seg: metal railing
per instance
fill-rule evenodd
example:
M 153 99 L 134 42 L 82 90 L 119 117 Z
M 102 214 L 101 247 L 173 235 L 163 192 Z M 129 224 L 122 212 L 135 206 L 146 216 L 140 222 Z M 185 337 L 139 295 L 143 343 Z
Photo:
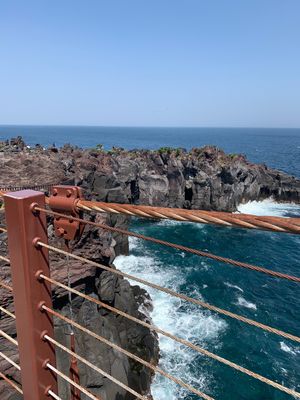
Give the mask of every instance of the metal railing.
M 204 356 L 217 361 L 289 395 L 300 398 L 300 393 L 296 391 L 222 357 L 200 346 L 164 330 L 148 321 L 140 319 L 72 287 L 69 278 L 67 285 L 50 277 L 49 252 L 76 260 L 83 264 L 92 266 L 111 273 L 117 276 L 129 279 L 190 303 L 281 337 L 300 343 L 300 337 L 284 331 L 276 327 L 270 326 L 167 288 L 72 253 L 69 249 L 65 249 L 49 245 L 48 241 L 46 216 L 52 216 L 56 235 L 62 239 L 62 245 L 79 238 L 85 226 L 90 225 L 108 231 L 149 241 L 156 244 L 173 248 L 242 268 L 269 275 L 273 277 L 299 283 L 300 277 L 223 257 L 200 250 L 190 248 L 103 224 L 84 219 L 84 212 L 100 212 L 119 213 L 147 218 L 164 218 L 210 224 L 297 234 L 300 234 L 300 218 L 257 217 L 252 215 L 176 209 L 85 201 L 79 188 L 66 186 L 54 186 L 50 198 L 45 198 L 44 194 L 32 190 L 4 193 L 6 227 L 0 227 L 1 232 L 7 233 L 9 256 L 0 256 L 1 261 L 10 264 L 12 283 L 0 281 L 0 286 L 14 294 L 15 314 L 0 305 L 0 311 L 16 321 L 17 340 L 0 329 L 0 336 L 18 348 L 20 365 L 1 351 L 0 355 L 7 363 L 21 372 L 22 387 L 1 372 L 0 377 L 23 396 L 25 400 L 45 400 L 49 398 L 60 399 L 57 378 L 65 380 L 73 389 L 68 398 L 80 400 L 80 393 L 94 400 L 101 399 L 81 384 L 75 362 L 79 362 L 123 389 L 135 398 L 145 400 L 149 397 L 146 393 L 140 393 L 76 352 L 74 345 L 69 348 L 56 339 L 53 318 L 57 318 L 127 357 L 172 381 L 188 391 L 206 400 L 213 400 L 212 396 L 199 390 L 185 381 L 174 376 L 160 367 L 146 360 L 78 323 L 73 316 L 69 318 L 53 309 L 51 292 L 54 285 L 72 295 L 94 303 L 99 307 L 166 337 Z M 56 348 L 70 356 L 76 370 L 68 376 L 56 366 Z

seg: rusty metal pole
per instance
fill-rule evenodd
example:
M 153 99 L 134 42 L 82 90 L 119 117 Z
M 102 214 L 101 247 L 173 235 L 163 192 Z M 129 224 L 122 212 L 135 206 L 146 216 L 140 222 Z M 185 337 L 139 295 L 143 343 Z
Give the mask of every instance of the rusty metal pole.
M 57 386 L 56 377 L 48 370 L 44 368 L 46 360 L 55 366 L 55 351 L 52 345 L 41 339 L 42 332 L 46 331 L 49 336 L 53 337 L 54 330 L 52 318 L 45 313 L 40 312 L 39 306 L 42 302 L 52 309 L 51 288 L 47 282 L 37 280 L 37 272 L 41 271 L 44 275 L 49 276 L 49 266 L 48 251 L 44 248 L 39 248 L 35 245 L 37 238 L 43 242 L 48 244 L 46 219 L 45 215 L 34 212 L 33 206 L 45 207 L 45 197 L 43 193 L 31 190 L 18 191 L 4 194 L 6 218 L 8 234 L 8 244 L 13 287 L 18 342 L 19 346 L 22 385 L 24 400 L 49 400 L 48 389 L 57 393 Z

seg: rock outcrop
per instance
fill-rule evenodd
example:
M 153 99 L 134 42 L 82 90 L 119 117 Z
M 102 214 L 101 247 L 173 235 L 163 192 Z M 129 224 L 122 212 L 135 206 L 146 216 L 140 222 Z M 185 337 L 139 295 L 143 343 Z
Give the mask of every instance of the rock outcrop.
M 115 149 L 105 153 L 101 148 L 85 150 L 67 145 L 60 149 L 55 148 L 45 149 L 41 146 L 29 149 L 20 137 L 0 144 L 0 154 L 1 172 L 0 189 L 9 186 L 47 185 L 55 183 L 80 185 L 84 190 L 85 198 L 111 202 L 143 204 L 211 210 L 235 211 L 239 203 L 271 197 L 279 201 L 289 201 L 300 202 L 300 180 L 262 165 L 250 163 L 243 155 L 226 155 L 223 151 L 211 146 L 187 151 L 180 149 L 173 150 L 167 148 L 156 151 Z M 157 363 L 159 358 L 158 339 L 149 330 L 76 297 L 72 301 L 74 318 L 88 328 L 148 361 Z M 74 287 L 140 319 L 147 320 L 147 316 L 140 312 L 142 302 L 145 308 L 151 304 L 148 294 L 137 286 L 131 286 L 129 282 L 101 269 L 86 266 L 79 262 L 71 260 L 71 282 Z M 79 331 L 75 331 L 76 351 L 140 393 L 150 393 L 151 371 Z M 112 267 L 115 256 L 128 253 L 128 239 L 121 235 L 113 235 L 100 229 L 86 227 L 80 242 L 73 244 L 75 253 Z M 79 364 L 81 383 L 104 400 L 129 400 L 133 398 L 130 394 Z M 67 283 L 67 261 L 51 252 L 52 277 L 62 282 Z M 57 287 L 53 292 L 53 306 L 65 315 L 70 316 L 70 307 L 67 294 Z M 99 215 L 95 218 L 111 225 L 126 228 L 128 224 L 127 216 Z M 55 319 L 56 335 L 62 343 L 68 344 L 70 328 Z M 11 336 L 16 337 L 14 321 L 1 313 L 1 328 Z M 0 370 L 19 383 L 21 376 L 5 361 L 0 359 Z M 0 338 L 0 348 L 17 363 L 18 356 L 15 348 L 6 341 Z M 13 311 L 12 295 L 4 289 L 0 289 L 1 306 Z M 0 380 L 0 397 L 4 400 L 20 399 Z M 0 279 L 10 282 L 9 266 L 1 262 Z M 66 372 L 69 364 L 69 359 L 58 352 L 58 366 Z M 6 233 L 0 235 L 0 255 L 7 255 Z M 54 238 L 52 221 L 49 220 L 49 240 L 58 246 L 58 240 Z M 61 398 L 68 399 L 68 387 L 61 384 Z M 4 217 L 1 213 L 1 223 Z
M 4 146 L 2 153 L 0 144 L 0 158 L 2 173 L 0 185 L 7 186 L 14 183 L 18 186 L 32 184 L 48 184 L 60 182 L 77 184 L 86 190 L 86 195 L 102 201 L 153 205 L 223 211 L 235 211 L 239 203 L 254 200 L 260 200 L 271 197 L 278 201 L 300 202 L 300 180 L 262 164 L 253 164 L 242 155 L 226 154 L 221 150 L 212 146 L 194 149 L 188 152 L 182 149 L 161 149 L 157 151 L 141 150 L 126 151 L 116 148 L 112 151 L 106 152 L 100 149 L 84 150 L 67 145 L 60 149 L 53 148 L 44 149 L 39 146 L 31 150 L 25 146 L 16 153 L 11 151 L 12 146 Z

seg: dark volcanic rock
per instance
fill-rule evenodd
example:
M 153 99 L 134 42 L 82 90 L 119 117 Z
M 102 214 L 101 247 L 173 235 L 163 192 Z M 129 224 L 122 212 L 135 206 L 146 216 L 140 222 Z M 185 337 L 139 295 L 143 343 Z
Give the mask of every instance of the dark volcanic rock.
M 106 153 L 102 149 L 84 150 L 67 145 L 60 149 L 52 148 L 46 150 L 39 146 L 33 149 L 27 148 L 21 138 L 0 143 L 1 186 L 24 186 L 58 184 L 75 184 L 83 187 L 85 198 L 111 202 L 142 204 L 212 210 L 235 211 L 238 203 L 272 197 L 279 201 L 292 201 L 300 203 L 300 181 L 281 172 L 248 162 L 244 156 L 227 154 L 213 146 L 187 151 L 181 149 L 173 150 L 168 148 L 157 151 L 126 151 L 119 149 Z M 147 329 L 114 314 L 104 308 L 75 297 L 73 301 L 73 318 L 77 321 L 101 336 L 153 363 L 157 363 L 159 354 L 157 337 Z M 151 309 L 151 300 L 146 292 L 137 286 L 131 286 L 127 281 L 101 269 L 84 265 L 78 261 L 71 260 L 71 282 L 74 287 L 98 299 L 138 318 L 146 320 Z M 93 338 L 76 330 L 75 335 L 77 352 L 140 393 L 149 393 L 152 376 L 150 370 L 135 362 Z M 95 228 L 86 228 L 80 242 L 73 244 L 74 253 L 113 267 L 114 256 L 128 253 L 128 240 L 125 236 L 114 234 Z M 104 400 L 129 400 L 134 397 L 79 363 L 81 382 Z M 52 277 L 62 282 L 67 283 L 67 272 L 66 259 L 51 252 Z M 65 315 L 70 316 L 68 297 L 64 290 L 56 288 L 53 293 L 54 308 Z M 128 227 L 128 218 L 124 216 L 98 214 L 95 218 L 100 222 L 123 228 Z M 59 320 L 55 320 L 56 336 L 63 343 L 68 344 L 70 328 Z M 0 287 L 0 305 L 13 312 L 13 300 L 11 294 Z M 3 314 L 1 318 L 1 329 L 14 337 L 16 336 L 14 321 Z M 20 383 L 20 375 L 7 362 L 0 359 L 0 369 L 14 380 Z M 0 339 L 0 349 L 18 363 L 18 356 L 14 347 L 4 339 Z M 4 400 L 10 400 L 19 398 L 0 380 L 0 397 Z M 68 374 L 69 359 L 58 351 L 58 366 Z M 1 262 L 0 279 L 10 282 L 9 266 Z M 6 234 L 0 234 L 0 255 L 7 255 Z M 49 219 L 49 240 L 58 246 L 58 240 L 53 237 L 53 228 Z M 61 382 L 61 398 L 68 399 L 68 387 Z M 2 225 L 4 214 L 0 214 Z
M 0 152 L 0 160 L 3 172 L 1 179 L 0 186 L 10 185 L 47 184 L 60 182 L 77 184 L 86 189 L 86 195 L 101 201 L 142 204 L 222 211 L 235 211 L 238 203 L 272 197 L 278 201 L 300 201 L 300 181 L 294 177 L 260 164 L 249 163 L 243 155 L 227 155 L 221 150 L 212 146 L 186 151 L 181 149 L 173 150 L 168 148 L 157 151 L 126 151 L 119 149 L 109 152 L 101 150 L 83 150 L 67 145 L 55 152 L 51 149 L 47 150 L 25 149 L 17 154 L 9 151 Z

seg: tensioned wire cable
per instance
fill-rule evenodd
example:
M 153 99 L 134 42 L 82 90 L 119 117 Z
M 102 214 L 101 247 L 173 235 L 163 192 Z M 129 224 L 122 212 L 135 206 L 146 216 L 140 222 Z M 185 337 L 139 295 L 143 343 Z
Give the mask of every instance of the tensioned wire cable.
M 121 352 L 126 355 L 141 363 L 155 371 L 160 373 L 186 389 L 198 395 L 207 400 L 213 400 L 213 398 L 203 393 L 182 381 L 174 377 L 157 367 L 135 355 L 123 349 L 119 346 L 114 344 L 106 339 L 85 328 L 78 324 L 74 321 L 56 312 L 50 308 L 42 304 L 42 309 L 55 316 L 61 319 L 84 332 L 89 334 L 97 339 Z M 17 341 L 2 331 L 0 331 L 0 335 L 1 335 L 7 339 L 13 344 L 18 345 Z M 75 382 L 71 380 L 67 377 L 68 382 L 72 384 L 80 390 L 82 389 L 82 387 Z M 83 387 L 83 392 L 90 397 L 94 399 L 99 399 L 88 395 Z M 0 355 L 2 355 L 4 359 L 5 357 L 0 351 Z M 57 373 L 63 375 L 59 370 Z M 56 398 L 55 393 L 52 397 Z M 1 307 L 0 308 L 4 310 L 7 311 Z M 12 314 L 14 318 L 16 317 Z
M 71 258 L 78 260 L 85 263 L 110 272 L 117 275 L 124 277 L 166 293 L 170 295 L 210 310 L 229 317 L 259 328 L 269 332 L 286 338 L 300 343 L 300 337 L 287 333 L 283 331 L 250 319 L 231 312 L 209 304 L 204 302 L 176 292 L 170 289 L 152 283 L 145 280 L 106 266 L 65 251 L 39 241 L 37 244 L 50 250 L 59 253 L 63 255 L 67 255 Z
M 21 394 L 23 395 L 23 391 L 13 382 L 8 378 L 4 374 L 0 373 L 0 377 L 1 377 L 8 383 L 16 390 Z M 21 371 L 21 367 L 8 357 L 4 354 L 1 352 L 0 351 L 0 356 L 4 359 L 19 371 Z M 53 391 L 49 389 L 48 392 L 48 394 L 56 400 L 63 400 L 58 396 L 53 392 Z
M 76 208 L 80 210 L 113 213 L 148 218 L 177 220 L 178 221 L 195 222 L 205 224 L 211 224 L 215 225 L 228 226 L 252 229 L 260 229 L 272 231 L 300 234 L 300 218 L 288 218 L 264 216 L 256 216 L 248 214 L 233 214 L 226 212 L 197 210 L 191 209 L 170 208 L 164 207 L 127 204 L 108 203 L 93 201 L 88 201 L 80 199 L 76 203 Z
M 50 389 L 49 388 L 48 393 L 53 399 L 58 400 L 64 400 L 56 394 Z
M 106 308 L 110 309 L 110 310 L 133 320 L 136 322 L 156 331 L 170 337 L 168 333 L 164 332 L 158 328 L 157 328 L 137 319 L 137 318 L 129 316 L 128 314 L 123 313 L 123 312 L 105 304 L 97 300 L 98 304 L 99 304 Z M 43 275 L 39 276 L 46 280 L 47 280 L 52 283 L 62 287 L 67 290 L 69 290 L 78 295 L 83 297 L 86 296 L 90 300 L 95 302 L 97 301 L 89 296 L 85 295 L 84 295 L 74 289 L 72 289 Z M 178 341 L 190 347 L 194 348 L 192 344 L 183 340 L 184 339 L 177 338 L 177 342 Z M 80 257 L 81 261 L 88 261 L 92 263 L 95 263 L 91 261 L 84 259 Z M 44 244 L 42 242 L 38 242 L 39 246 Z M 251 370 L 250 372 L 250 376 L 254 376 Z M 289 390 L 291 389 L 284 388 L 283 386 L 284 390 L 283 391 Z M 300 339 L 296 337 L 298 342 L 299 340 Z M 246 370 L 242 367 L 239 367 L 244 370 Z M 279 385 L 275 382 L 274 383 L 275 385 Z M 261 377 L 265 380 L 267 378 Z M 228 362 L 232 364 L 230 361 Z M 219 359 L 219 356 L 215 356 L 218 357 Z M 78 257 L 80 256 L 75 256 Z M 288 335 L 290 334 L 285 334 Z
M 12 292 L 13 290 L 13 288 L 4 282 L 5 281 L 0 280 L 0 286 Z
M 132 316 L 122 311 L 100 301 L 88 295 L 81 293 L 73 288 L 69 288 L 65 285 L 59 282 L 40 273 L 38 276 L 38 279 L 47 281 L 66 290 L 70 290 L 75 294 L 113 312 L 114 313 L 124 317 L 151 330 L 163 335 L 169 338 L 194 350 L 199 353 L 217 361 L 243 373 L 247 375 L 271 386 L 281 391 L 293 396 L 300 398 L 300 393 L 297 392 L 265 377 L 258 374 L 248 369 L 226 359 L 196 345 L 184 339 L 178 337 L 172 334 L 146 322 Z M 66 349 L 67 353 L 71 350 Z M 76 354 L 72 352 L 68 354 Z
M 1 311 L 10 317 L 14 319 L 16 319 L 15 315 L 8 310 L 4 308 L 1 306 L 0 307 L 0 311 Z
M 48 364 L 47 362 L 46 367 L 53 372 L 58 376 L 59 376 L 71 385 L 78 389 L 79 390 L 88 397 L 93 400 L 101 400 L 101 398 L 97 397 L 90 392 L 86 389 L 71 379 L 69 377 L 49 363 Z M 55 399 L 57 398 L 58 400 L 58 397 L 54 397 Z
M 20 393 L 23 394 L 23 391 L 13 382 L 8 378 L 4 374 L 0 373 L 0 376 L 12 386 Z M 4 337 L 6 339 L 16 346 L 18 346 L 18 342 L 10 336 L 1 330 L 0 331 L 0 336 Z M 5 359 L 18 370 L 21 371 L 21 367 L 17 364 L 15 363 L 1 352 L 0 351 L 0 356 L 1 356 Z M 62 400 L 59 396 L 54 393 L 50 388 L 48 391 L 48 393 L 49 395 L 56 400 Z
M 4 258 L 5 261 L 7 261 L 9 260 Z M 267 269 L 268 273 L 270 273 L 269 269 L 268 271 Z M 291 278 L 296 278 L 297 280 L 297 277 L 293 277 Z M 168 243 L 166 242 L 164 243 L 162 244 L 164 244 Z M 154 239 L 155 241 L 157 240 L 155 239 Z M 291 279 L 294 280 L 296 279 Z M 104 227 L 103 229 L 105 229 Z M 113 227 L 112 229 L 114 229 Z M 277 272 L 276 274 L 278 274 Z M 69 218 L 70 220 L 70 217 Z M 74 219 L 74 218 L 73 217 L 73 219 Z M 99 225 L 99 224 L 98 223 L 98 225 Z M 108 228 L 109 228 L 109 227 L 108 226 Z M 106 229 L 107 229 L 107 228 L 106 227 Z M 126 231 L 125 230 L 125 232 L 126 232 Z M 128 233 L 127 232 L 127 234 L 128 234 Z M 150 239 L 151 239 L 151 238 L 150 237 Z M 183 250 L 183 249 L 182 248 L 182 250 Z M 217 256 L 216 255 L 216 257 L 217 257 Z M 259 267 L 258 266 L 258 268 L 259 268 Z M 250 269 L 251 269 L 251 268 L 250 267 Z M 273 272 L 274 272 L 274 271 L 273 270 Z M 279 272 L 279 274 L 280 274 L 280 273 Z M 284 275 L 284 274 L 283 273 L 283 275 Z M 299 278 L 298 277 L 298 279 L 299 279 Z
M 0 356 L 4 359 L 19 371 L 21 371 L 21 367 L 17 364 L 10 358 L 4 354 L 5 353 L 0 352 Z
M 38 245 L 48 248 L 48 249 L 78 260 L 83 262 L 108 271 L 117 275 L 122 276 L 135 281 L 153 288 L 164 292 L 170 295 L 184 300 L 224 315 L 229 317 L 259 328 L 269 332 L 300 343 L 300 338 L 296 336 L 278 329 L 261 323 L 239 315 L 204 302 L 176 292 L 170 289 L 162 287 L 142 279 L 95 262 L 73 254 L 57 248 L 46 244 L 42 242 L 38 242 Z M 0 286 L 2 286 L 9 290 L 12 290 L 12 288 L 0 281 Z
M 0 377 L 4 380 L 17 391 L 21 394 L 23 395 L 23 392 L 21 388 L 17 385 L 10 379 L 4 374 L 1 371 L 0 373 Z M 21 371 L 21 367 L 10 358 L 4 354 L 5 353 L 0 352 L 0 356 L 4 359 L 11 365 L 19 371 Z
M 1 256 L 0 255 L 0 260 L 4 261 L 9 263 L 10 261 L 7 257 Z
M 170 219 L 180 221 L 186 221 L 225 226 L 232 226 L 251 229 L 260 229 L 272 231 L 300 234 L 300 218 L 285 218 L 265 216 L 257 216 L 246 214 L 234 214 L 223 212 L 199 210 L 190 210 L 186 209 L 149 206 L 144 206 L 128 204 L 122 204 L 98 202 L 79 199 L 76 203 L 76 209 L 88 211 L 115 213 L 148 218 L 165 219 Z M 45 188 L 48 190 L 54 186 L 59 185 L 40 185 L 42 186 L 4 188 L 5 191 L 0 191 L 0 196 L 3 196 L 7 190 L 22 190 L 31 188 L 36 190 Z M 44 200 L 49 204 L 49 197 Z
M 0 329 L 0 336 L 4 337 L 6 339 L 16 346 L 18 346 L 18 344 L 17 340 L 13 339 L 10 335 L 6 334 L 3 330 Z
M 5 381 L 18 392 L 22 395 L 23 395 L 23 392 L 21 388 L 19 387 L 10 379 L 4 374 L 1 371 L 0 373 L 0 377 Z
M 142 400 L 146 400 L 147 398 L 138 394 L 138 393 L 133 390 L 122 383 L 117 381 L 117 380 L 105 372 L 98 368 L 94 366 L 90 363 L 68 349 L 64 347 L 64 350 L 68 352 L 76 358 L 80 360 L 81 362 L 85 363 L 92 368 L 96 369 L 97 368 L 98 372 L 105 376 L 112 381 L 125 389 L 136 396 L 138 398 Z M 18 346 L 18 342 L 7 334 L 1 330 L 0 331 L 0 335 L 7 339 L 8 340 L 15 345 Z M 56 345 L 59 346 L 59 342 L 56 342 Z M 53 392 L 54 396 L 58 396 L 54 394 Z
M 280 331 L 281 336 L 283 336 L 290 339 L 295 340 L 299 342 L 299 338 L 281 331 L 275 330 L 274 328 L 266 327 L 269 329 L 265 329 L 271 332 L 279 334 Z M 87 295 L 83 295 L 79 292 L 55 281 L 51 280 L 51 278 L 48 278 L 44 276 L 41 276 L 45 279 L 66 289 L 71 291 L 78 295 L 85 296 Z M 70 256 L 74 256 L 76 258 L 80 257 L 78 259 L 85 262 L 89 262 L 98 266 L 98 264 L 91 261 L 75 255 L 68 253 Z M 130 317 L 130 318 L 143 325 L 145 322 L 139 320 L 134 318 L 135 317 Z M 37 243 L 41 246 L 49 247 L 51 249 L 52 246 L 47 245 L 41 242 Z M 101 302 L 100 302 L 102 306 L 110 309 L 109 306 Z M 260 324 L 254 321 L 250 320 L 253 325 L 257 325 Z M 121 311 L 114 309 L 112 309 L 112 311 L 120 313 L 122 313 Z M 55 248 L 54 247 L 54 251 L 59 250 Z M 105 267 L 103 266 L 99 265 L 101 266 L 99 267 Z M 95 300 L 95 299 L 90 298 L 90 299 Z M 128 315 L 125 316 L 128 318 Z M 61 251 L 63 252 L 63 250 L 60 250 Z
M 157 244 L 166 246 L 174 249 L 179 250 L 196 255 L 201 257 L 205 257 L 217 261 L 235 266 L 252 270 L 266 274 L 275 277 L 285 279 L 296 282 L 300 282 L 300 277 L 298 277 L 283 273 L 271 270 L 261 267 L 220 256 L 207 252 L 187 247 L 182 245 L 176 244 L 155 238 L 114 227 L 111 227 L 107 225 L 94 222 L 64 214 L 63 214 L 35 206 L 34 210 L 41 212 L 61 218 L 65 218 L 70 221 L 76 221 L 85 224 L 93 226 L 106 230 L 124 235 L 133 237 L 147 241 Z
M 100 368 L 96 366 L 84 358 L 75 353 L 57 341 L 46 334 L 44 334 L 43 339 L 53 344 L 57 347 L 64 351 L 92 369 L 105 377 L 111 381 L 124 389 L 135 396 L 137 398 L 141 400 L 148 400 L 148 397 L 146 396 L 141 395 L 134 390 L 129 387 Z
M 113 343 L 104 337 L 97 334 L 77 323 L 71 319 L 68 318 L 44 305 L 42 305 L 41 309 L 58 318 L 72 325 L 76 328 L 89 335 L 102 342 L 125 355 L 140 363 L 144 365 L 155 372 L 157 372 L 189 391 L 207 400 L 213 399 L 202 392 L 201 392 L 190 385 L 185 383 L 180 379 L 174 377 L 160 368 L 150 363 L 117 345 Z

